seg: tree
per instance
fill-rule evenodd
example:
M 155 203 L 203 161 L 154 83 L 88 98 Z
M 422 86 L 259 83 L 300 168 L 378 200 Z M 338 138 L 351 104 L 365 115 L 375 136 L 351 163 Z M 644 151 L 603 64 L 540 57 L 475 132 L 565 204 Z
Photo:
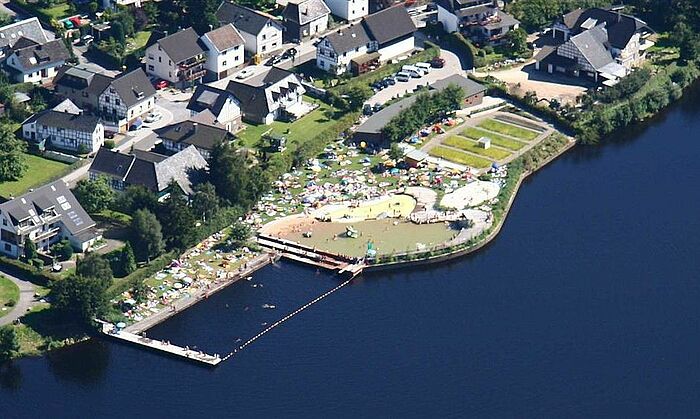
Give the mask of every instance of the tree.
M 55 282 L 49 295 L 52 301 L 53 308 L 59 313 L 72 320 L 76 320 L 88 324 L 95 318 L 103 316 L 108 310 L 108 300 L 107 293 L 108 285 L 104 282 L 74 274 L 64 279 Z
M 7 325 L 0 328 L 0 361 L 6 360 L 10 359 L 16 355 L 20 349 L 19 337 L 14 327 Z
M 77 260 L 76 265 L 76 274 L 81 277 L 99 282 L 103 284 L 106 289 L 111 285 L 113 278 L 113 273 L 108 260 L 96 253 L 89 253 L 84 257 Z
M 192 210 L 187 204 L 186 198 L 182 193 L 176 183 L 172 182 L 170 186 L 171 193 L 169 198 L 159 212 L 159 219 L 161 224 L 164 228 L 164 237 L 168 248 L 173 249 L 186 249 L 195 243 L 197 239 L 195 228 L 196 220 Z
M 220 204 L 214 185 L 206 181 L 205 183 L 199 184 L 194 187 L 194 193 L 192 197 L 192 208 L 196 216 L 205 222 L 209 220 L 218 212 Z
M 124 25 L 119 21 L 117 21 L 112 24 L 112 33 L 114 37 L 114 38 L 119 44 L 124 45 L 126 44 L 126 33 L 124 27 Z
M 126 188 L 126 190 L 119 195 L 115 202 L 115 208 L 119 211 L 128 214 L 132 214 L 141 209 L 146 209 L 152 212 L 156 212 L 158 207 L 158 198 L 154 193 L 145 187 L 140 185 L 133 185 Z
M 251 235 L 251 231 L 250 226 L 244 223 L 240 222 L 236 222 L 232 224 L 230 231 L 229 238 L 234 244 L 234 245 L 239 246 L 245 243 L 249 239 Z
M 26 236 L 24 242 L 24 256 L 26 260 L 30 261 L 36 258 L 37 258 L 38 254 L 36 244 L 28 237 L 30 236 Z
M 0 123 L 0 182 L 13 181 L 20 179 L 24 174 L 27 169 L 24 154 L 26 150 L 26 142 L 21 140 L 16 137 L 10 125 L 4 123 Z
M 97 213 L 110 207 L 115 197 L 114 191 L 110 188 L 109 179 L 105 176 L 100 176 L 93 180 L 80 180 L 73 192 L 84 209 L 89 213 Z
M 147 209 L 139 209 L 134 214 L 131 225 L 132 237 L 131 243 L 135 252 L 139 259 L 148 261 L 152 258 L 160 255 L 164 249 L 163 237 L 161 225 L 155 215 Z
M 134 272 L 137 268 L 136 260 L 133 249 L 130 243 L 128 241 L 121 252 L 119 264 L 123 274 L 126 276 Z
M 69 260 L 73 256 L 74 250 L 72 246 L 68 240 L 64 239 L 52 246 L 51 251 L 59 260 L 64 261 Z
M 389 150 L 389 157 L 394 160 L 398 160 L 402 159 L 404 154 L 402 150 L 397 143 L 392 143 L 392 144 Z
M 523 28 L 518 28 L 508 32 L 506 35 L 506 44 L 510 51 L 511 55 L 516 56 L 522 54 L 528 50 L 527 41 L 527 33 Z
M 267 191 L 269 182 L 259 166 L 250 167 L 245 157 L 229 143 L 220 143 L 213 149 L 210 160 L 210 181 L 215 187 L 218 196 L 224 200 L 230 205 L 237 205 L 247 210 Z

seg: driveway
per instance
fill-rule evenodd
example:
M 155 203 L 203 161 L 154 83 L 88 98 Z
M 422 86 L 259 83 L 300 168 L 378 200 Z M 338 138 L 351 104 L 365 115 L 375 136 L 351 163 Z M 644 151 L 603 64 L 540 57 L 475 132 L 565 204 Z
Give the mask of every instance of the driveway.
M 441 50 L 441 57 L 446 60 L 443 68 L 437 69 L 433 68 L 428 74 L 420 78 L 413 78 L 406 82 L 398 82 L 394 85 L 379 91 L 366 101 L 366 103 L 375 104 L 383 104 L 396 97 L 401 97 L 414 91 L 419 86 L 426 86 L 454 74 L 464 74 L 458 56 L 449 51 Z
M 0 271 L 0 275 L 4 276 L 10 280 L 18 286 L 20 290 L 20 296 L 19 300 L 9 313 L 2 317 L 0 317 L 0 326 L 10 324 L 25 314 L 35 303 L 34 294 L 35 292 L 34 285 L 27 281 L 21 280 L 3 271 Z

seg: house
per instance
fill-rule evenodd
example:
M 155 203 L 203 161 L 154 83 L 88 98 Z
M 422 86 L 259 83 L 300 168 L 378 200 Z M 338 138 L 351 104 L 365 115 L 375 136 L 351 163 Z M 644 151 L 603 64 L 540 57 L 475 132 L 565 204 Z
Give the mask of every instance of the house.
M 407 54 L 414 49 L 414 33 L 416 28 L 405 7 L 399 5 L 382 10 L 366 17 L 360 22 L 334 32 L 321 39 L 317 46 L 317 55 L 316 64 L 318 68 L 336 74 L 342 74 L 348 71 L 358 74 L 375 67 L 396 57 Z
M 216 16 L 222 25 L 229 24 L 233 24 L 242 36 L 245 42 L 245 51 L 255 55 L 264 55 L 275 51 L 281 48 L 283 44 L 282 35 L 284 27 L 271 15 L 238 5 L 226 0 L 219 7 L 216 12 Z
M 396 116 L 410 108 L 419 96 L 413 95 L 392 104 L 371 116 L 357 128 L 352 138 L 353 143 L 359 143 L 364 142 L 372 145 L 383 146 L 387 145 L 387 140 L 384 136 L 383 131 L 384 127 Z M 456 85 L 463 89 L 465 97 L 463 104 L 463 108 L 474 106 L 482 103 L 483 98 L 486 88 L 462 75 L 451 75 L 444 79 L 435 82 L 429 86 L 430 91 L 437 92 L 442 90 L 451 85 Z
M 449 33 L 459 32 L 476 42 L 486 44 L 497 44 L 501 42 L 509 31 L 519 28 L 520 22 L 509 14 L 501 10 L 498 5 L 498 0 L 438 0 L 436 3 L 438 11 L 438 21 L 442 23 L 444 30 Z
M 0 27 L 0 59 L 7 57 L 9 51 L 20 39 L 25 38 L 38 44 L 44 44 L 50 41 L 36 16 L 31 18 L 12 23 L 6 26 Z
M 88 112 L 99 113 L 99 97 L 114 79 L 114 78 L 79 67 L 66 66 L 59 70 L 58 74 L 54 80 L 54 91 L 57 96 L 62 99 L 68 99 L 80 108 Z
M 191 121 L 184 121 L 161 128 L 154 131 L 162 143 L 166 150 L 172 153 L 177 153 L 191 146 L 195 146 L 201 155 L 208 161 L 211 156 L 211 152 L 218 144 L 233 138 L 231 134 L 226 130 L 215 126 L 206 125 Z
M 303 95 L 306 91 L 297 75 L 289 71 L 274 67 L 266 67 L 262 72 L 250 76 L 242 80 L 236 79 L 230 81 L 226 89 L 237 99 L 240 104 L 243 118 L 255 123 L 271 124 L 276 119 L 295 119 L 310 111 L 311 107 L 303 101 Z
M 330 10 L 326 5 L 323 0 L 290 0 L 282 12 L 282 16 L 284 20 L 285 32 L 287 39 L 294 40 L 301 40 L 313 37 L 327 30 L 329 18 Z
M 192 185 L 200 180 L 202 172 L 208 169 L 206 161 L 193 145 L 171 156 L 166 156 L 151 152 L 138 150 L 134 150 L 130 155 L 100 147 L 89 169 L 89 179 L 95 179 L 101 176 L 106 176 L 110 181 L 110 186 L 116 191 L 122 191 L 133 185 L 143 186 L 159 196 L 161 200 L 168 197 L 170 184 L 174 181 L 183 192 L 188 195 L 192 193 Z
M 121 6 L 122 7 L 130 7 L 141 8 L 143 4 L 150 0 L 102 0 L 102 9 L 116 9 Z
M 234 69 L 244 64 L 244 39 L 235 27 L 231 24 L 227 24 L 204 34 L 201 38 L 206 50 L 206 60 L 205 67 L 207 71 L 207 81 L 219 80 L 232 74 Z
M 25 243 L 27 239 L 31 240 L 40 252 L 48 252 L 52 245 L 64 239 L 68 240 L 74 248 L 80 251 L 87 251 L 101 236 L 95 228 L 95 223 L 81 206 L 63 181 L 59 180 L 39 188 L 21 196 L 0 204 L 0 217 L 2 221 L 0 228 L 0 252 L 12 258 L 18 258 L 23 255 Z
M 608 85 L 614 84 L 643 62 L 646 58 L 646 51 L 655 44 L 648 37 L 654 33 L 645 22 L 633 16 L 623 14 L 620 8 L 605 9 L 593 8 L 591 9 L 578 9 L 563 16 L 551 29 L 552 38 L 556 44 L 545 47 L 536 55 L 536 69 L 553 73 L 563 73 L 575 77 L 582 77 Z
M 146 48 L 145 59 L 146 70 L 147 74 L 166 80 L 172 85 L 179 88 L 191 86 L 200 82 L 206 73 L 205 65 L 207 54 L 200 41 L 199 36 L 191 27 L 167 36 L 159 38 L 160 34 L 154 34 L 149 41 L 150 45 Z
M 369 0 L 324 0 L 333 15 L 350 22 L 358 20 L 369 14 Z
M 407 165 L 414 168 L 419 167 L 423 162 L 427 161 L 428 157 L 429 157 L 428 153 L 418 149 L 415 149 L 410 151 L 404 156 L 404 160 Z
M 119 131 L 125 131 L 134 126 L 140 126 L 142 116 L 153 111 L 155 104 L 156 91 L 146 75 L 141 68 L 123 74 L 112 80 L 108 86 L 100 95 L 98 100 L 99 106 L 99 113 L 103 119 L 116 125 Z
M 64 101 L 56 108 L 37 113 L 22 123 L 22 135 L 24 139 L 36 144 L 45 142 L 46 146 L 57 149 L 78 153 L 90 153 L 95 152 L 104 144 L 104 128 L 99 117 L 84 113 L 69 101 Z
M 53 79 L 56 75 L 59 68 L 63 66 L 70 57 L 70 53 L 61 39 L 51 41 L 41 44 L 25 37 L 21 37 L 7 52 L 9 54 L 5 62 L 5 66 L 10 75 L 11 79 L 19 83 L 44 83 Z
M 206 85 L 199 85 L 193 94 L 187 106 L 187 108 L 193 117 L 207 111 L 211 113 L 212 117 L 212 121 L 220 124 L 229 132 L 233 133 L 238 131 L 242 127 L 241 118 L 241 107 L 240 103 L 233 94 L 225 90 L 218 89 L 214 87 Z

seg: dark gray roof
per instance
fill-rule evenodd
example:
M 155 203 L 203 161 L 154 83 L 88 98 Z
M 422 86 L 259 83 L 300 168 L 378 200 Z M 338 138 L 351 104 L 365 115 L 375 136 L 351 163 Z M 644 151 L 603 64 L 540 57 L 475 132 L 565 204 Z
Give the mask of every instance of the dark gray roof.
M 451 84 L 457 85 L 462 88 L 466 97 L 487 91 L 486 87 L 460 74 L 454 74 L 437 81 L 430 85 L 430 89 L 439 91 L 444 89 Z
M 184 150 L 169 157 L 165 157 L 152 152 L 140 151 L 129 155 L 103 148 L 98 151 L 90 167 L 90 171 L 99 174 L 103 174 L 120 179 L 129 185 L 141 185 L 156 193 L 164 191 L 172 180 L 176 181 L 182 190 L 187 194 L 191 193 L 191 187 L 195 174 L 199 171 L 208 169 L 207 162 L 193 145 Z
M 81 206 L 62 180 L 59 180 L 16 198 L 0 204 L 0 211 L 8 214 L 13 224 L 17 225 L 20 221 L 41 215 L 44 211 L 53 208 L 60 217 L 62 223 L 71 234 L 75 235 L 93 227 L 95 223 Z M 35 224 L 40 225 L 38 218 Z
M 211 110 L 214 115 L 219 116 L 224 105 L 229 97 L 233 98 L 233 95 L 227 91 L 210 86 L 201 84 L 203 85 L 198 85 L 187 106 L 187 109 L 198 113 L 207 109 Z
M 370 42 L 370 38 L 366 30 L 362 24 L 355 24 L 348 27 L 336 31 L 325 36 L 325 38 L 336 53 L 341 54 L 351 51 L 359 47 L 366 45 Z
M 203 35 L 203 36 L 207 38 L 219 52 L 227 50 L 240 45 L 244 45 L 244 40 L 236 28 L 231 24 L 226 24 Z
M 330 14 L 330 10 L 326 5 L 323 0 L 290 0 L 282 13 L 284 20 L 298 23 L 299 25 L 303 25 L 328 15 Z
M 100 123 L 100 118 L 96 116 L 83 114 L 76 114 L 65 112 L 61 112 L 53 110 L 47 110 L 32 116 L 26 123 L 30 123 L 34 122 L 46 126 L 91 133 L 95 131 L 96 126 Z
M 414 33 L 416 28 L 405 7 L 401 4 L 377 12 L 365 17 L 362 22 L 372 39 L 376 41 L 381 45 L 394 40 Z
M 54 84 L 77 90 L 85 90 L 88 94 L 95 95 L 100 95 L 109 85 L 114 79 L 106 75 L 92 72 L 92 71 L 77 67 L 65 67 L 60 70 L 54 81 Z
M 499 10 L 497 14 L 500 19 L 489 22 L 485 26 L 487 29 L 492 30 L 498 28 L 507 28 L 515 25 L 521 23 L 510 14 L 509 14 Z
M 605 24 L 608 34 L 608 38 L 611 45 L 617 48 L 624 48 L 629 42 L 631 38 L 635 33 L 644 31 L 653 32 L 645 22 L 633 16 L 622 13 L 615 10 L 597 8 L 585 9 L 578 9 L 567 14 L 562 17 L 563 24 L 575 32 L 585 30 L 582 26 L 586 21 L 593 22 L 597 25 Z
M 226 89 L 229 92 L 237 99 L 244 113 L 248 115 L 263 116 L 267 115 L 271 111 L 269 99 L 274 100 L 274 92 L 268 97 L 266 90 L 271 86 L 283 80 L 289 76 L 294 74 L 295 80 L 290 82 L 288 88 L 295 89 L 301 87 L 301 83 L 294 73 L 277 67 L 271 67 L 266 71 L 261 73 L 247 79 L 241 80 L 234 79 L 230 81 Z
M 45 43 L 49 41 L 37 17 L 33 17 L 28 19 L 13 23 L 0 28 L 0 48 L 11 47 L 23 37 L 41 44 Z
M 602 26 L 597 27 L 583 32 L 570 38 L 570 42 L 573 43 L 593 68 L 597 70 L 614 61 L 613 57 L 605 45 L 605 41 L 607 37 L 606 31 Z
M 187 28 L 187 29 L 179 31 L 171 35 L 162 38 L 156 41 L 174 63 L 178 63 L 204 53 L 204 49 L 200 44 L 199 35 L 191 28 Z
M 25 46 L 17 48 L 23 43 L 17 42 L 11 51 L 16 55 L 20 67 L 27 70 L 44 67 L 50 64 L 55 64 L 63 62 L 70 58 L 70 54 L 63 41 L 59 39 L 42 44 L 31 42 L 24 43 Z
M 201 149 L 207 150 L 211 150 L 219 143 L 223 141 L 228 137 L 229 133 L 224 129 L 219 128 L 207 125 L 200 124 L 192 121 L 184 121 L 155 130 L 156 135 L 164 141 L 168 141 L 176 143 L 181 143 L 193 145 Z
M 274 17 L 265 13 L 232 3 L 230 1 L 224 0 L 216 12 L 216 16 L 221 24 L 231 23 L 240 31 L 256 35 L 263 29 L 268 22 L 274 22 L 279 26 Z
M 126 106 L 130 107 L 142 101 L 151 96 L 155 96 L 156 92 L 150 81 L 142 69 L 139 68 L 131 72 L 119 76 L 110 83 L 110 86 L 115 89 Z

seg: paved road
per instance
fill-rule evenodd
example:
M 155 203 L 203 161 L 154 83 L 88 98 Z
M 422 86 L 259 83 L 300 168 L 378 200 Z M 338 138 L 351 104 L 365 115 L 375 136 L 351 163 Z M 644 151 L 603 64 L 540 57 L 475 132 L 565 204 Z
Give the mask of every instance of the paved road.
M 34 285 L 27 281 L 21 280 L 0 270 L 0 275 L 4 276 L 10 280 L 18 286 L 20 290 L 20 298 L 19 300 L 10 313 L 0 318 L 0 326 L 6 325 L 11 323 L 25 314 L 35 303 L 34 294 L 35 292 Z

